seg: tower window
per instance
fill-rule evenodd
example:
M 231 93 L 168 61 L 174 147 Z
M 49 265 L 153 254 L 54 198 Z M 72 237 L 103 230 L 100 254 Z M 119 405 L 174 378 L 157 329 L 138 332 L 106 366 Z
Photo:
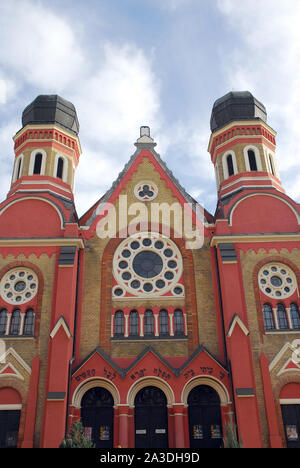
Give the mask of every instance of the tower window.
M 129 319 L 129 332 L 130 336 L 138 336 L 139 334 L 139 319 L 138 312 L 134 310 L 130 312 Z
M 266 331 L 274 330 L 275 329 L 273 313 L 272 307 L 268 304 L 265 304 L 263 308 L 263 313 L 265 328 Z
M 273 168 L 273 163 L 271 155 L 269 155 L 269 161 L 272 175 L 275 175 L 274 166 Z
M 30 336 L 32 336 L 34 332 L 34 312 L 32 309 L 28 309 L 25 316 L 24 326 L 23 335 Z
M 20 176 L 21 170 L 21 166 L 22 160 L 20 157 L 18 161 L 16 176 L 16 180 L 18 180 Z
M 227 159 L 227 164 L 228 174 L 229 176 L 234 175 L 234 172 L 233 159 L 231 154 L 227 156 L 226 161 Z
M 58 157 L 57 170 L 56 176 L 61 179 L 63 179 L 64 162 L 63 158 L 60 157 L 59 159 Z
M 34 163 L 33 174 L 41 174 L 42 160 L 42 155 L 43 154 L 39 153 L 35 155 L 35 159 Z
M 168 312 L 165 310 L 161 310 L 159 313 L 159 319 L 160 335 L 168 335 L 169 333 L 169 327 Z
M 175 335 L 183 335 L 184 333 L 184 329 L 183 314 L 181 310 L 180 309 L 176 309 L 174 313 L 174 327 Z
M 6 309 L 2 309 L 0 312 L 0 335 L 5 335 L 6 331 L 7 321 L 7 311 Z
M 21 310 L 17 309 L 12 312 L 12 314 L 10 326 L 10 335 L 17 335 L 19 334 L 20 324 L 21 317 L 20 316 L 20 311 Z
M 122 336 L 124 335 L 124 313 L 121 311 L 117 311 L 115 314 L 115 335 Z
M 288 329 L 288 325 L 286 313 L 286 310 L 283 304 L 278 304 L 277 307 L 277 315 L 278 325 L 279 329 Z
M 300 319 L 298 306 L 296 304 L 292 303 L 290 307 L 290 312 L 291 316 L 292 326 L 294 329 L 300 329 Z
M 146 310 L 144 318 L 144 334 L 149 336 L 154 334 L 154 325 L 153 314 L 152 310 Z
M 248 154 L 250 170 L 253 171 L 257 171 L 257 164 L 255 155 L 254 151 L 250 150 L 248 150 Z

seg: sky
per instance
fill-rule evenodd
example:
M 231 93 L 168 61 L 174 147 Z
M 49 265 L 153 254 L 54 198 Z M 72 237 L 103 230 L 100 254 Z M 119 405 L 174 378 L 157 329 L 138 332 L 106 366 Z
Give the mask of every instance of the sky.
M 150 126 L 152 136 L 157 144 L 156 150 L 188 193 L 213 214 L 216 206 L 217 194 L 213 167 L 207 150 L 210 136 L 210 115 L 215 100 L 230 91 L 249 91 L 266 106 L 269 124 L 277 133 L 277 160 L 283 186 L 290 197 L 300 202 L 300 149 L 298 142 L 300 123 L 300 4 L 298 0 L 63 0 L 0 0 L 0 200 L 5 199 L 10 186 L 14 158 L 12 138 L 21 127 L 22 110 L 40 94 L 57 94 L 75 104 L 80 125 L 79 139 L 83 150 L 76 175 L 75 200 L 79 216 L 83 215 L 110 187 L 135 150 L 134 144 L 139 136 L 140 125 Z

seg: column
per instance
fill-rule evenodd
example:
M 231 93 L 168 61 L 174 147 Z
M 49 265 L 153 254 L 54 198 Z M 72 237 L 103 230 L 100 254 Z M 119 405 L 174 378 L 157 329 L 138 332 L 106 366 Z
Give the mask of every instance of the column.
M 186 448 L 186 439 L 185 441 L 186 426 L 188 426 L 188 423 L 187 410 L 182 403 L 182 406 L 181 404 L 179 405 L 174 405 L 173 408 L 174 428 L 175 444 L 175 448 Z

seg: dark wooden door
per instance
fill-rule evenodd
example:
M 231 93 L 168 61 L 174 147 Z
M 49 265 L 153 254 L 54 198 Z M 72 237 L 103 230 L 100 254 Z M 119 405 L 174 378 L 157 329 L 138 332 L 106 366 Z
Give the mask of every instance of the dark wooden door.
M 10 411 L 6 410 L 4 411 L 0 411 L 0 448 L 16 448 L 17 446 L 19 428 L 20 416 L 20 410 L 14 410 Z
M 282 414 L 285 431 L 286 440 L 288 448 L 300 448 L 300 405 L 281 405 Z
M 114 403 L 112 395 L 106 389 L 99 387 L 95 387 L 86 392 L 82 399 L 81 406 L 81 419 L 86 432 L 87 437 L 90 437 L 97 448 L 113 448 L 113 405 Z
M 203 385 L 194 388 L 190 393 L 188 399 L 189 428 L 190 442 L 190 448 L 219 448 L 223 445 L 222 422 L 219 396 L 215 390 L 208 386 Z
M 136 395 L 135 402 L 135 448 L 168 448 L 168 425 L 167 402 L 165 395 L 159 388 L 149 386 L 144 388 Z

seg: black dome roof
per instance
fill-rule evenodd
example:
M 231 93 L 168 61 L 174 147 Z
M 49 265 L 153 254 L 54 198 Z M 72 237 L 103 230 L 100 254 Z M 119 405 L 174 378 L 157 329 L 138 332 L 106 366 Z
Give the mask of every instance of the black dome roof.
M 221 128 L 231 122 L 237 120 L 261 120 L 265 122 L 267 121 L 267 115 L 265 106 L 260 102 L 248 91 L 241 91 L 237 92 L 230 92 L 222 97 L 215 101 L 212 111 L 210 125 L 212 133 L 213 132 Z
M 79 131 L 79 124 L 75 108 L 73 104 L 57 95 L 38 95 L 34 101 L 25 108 L 22 114 L 22 125 L 23 127 L 28 124 L 56 124 L 76 134 L 77 135 Z

